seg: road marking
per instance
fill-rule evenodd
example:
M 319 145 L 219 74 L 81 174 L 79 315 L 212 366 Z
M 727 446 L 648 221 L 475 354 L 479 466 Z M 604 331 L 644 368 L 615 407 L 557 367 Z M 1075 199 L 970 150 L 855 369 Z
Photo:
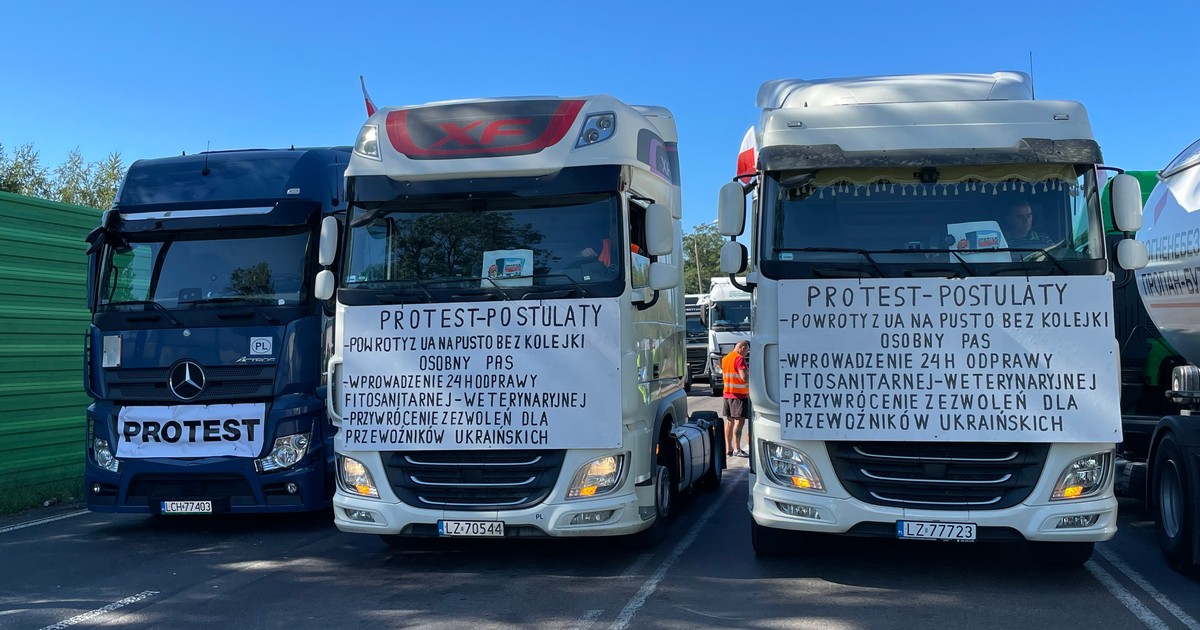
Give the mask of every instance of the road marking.
M 156 591 L 144 591 L 137 594 L 109 604 L 105 606 L 59 622 L 53 625 L 43 627 L 41 630 L 61 630 L 68 627 L 97 617 L 131 604 L 141 601 L 159 593 Z
M 603 610 L 588 610 L 582 615 L 577 623 L 573 626 L 572 630 L 587 630 L 592 626 L 594 622 L 603 612 Z
M 88 510 L 80 510 L 82 511 L 68 513 L 52 517 L 48 517 L 15 525 L 0 528 L 0 534 L 2 534 L 17 530 L 75 517 L 87 514 Z
M 1200 630 L 1200 624 L 1166 596 L 1155 588 L 1140 574 L 1129 566 L 1114 553 L 1102 547 L 1096 547 L 1101 556 L 1110 563 L 1181 622 L 1190 630 Z
M 748 475 L 743 468 L 743 473 L 737 475 L 731 483 L 726 483 L 719 497 L 701 517 L 693 525 L 689 532 L 675 547 L 670 554 L 621 611 L 609 630 L 623 630 L 628 627 L 632 619 L 653 593 L 666 574 L 698 536 L 701 529 L 716 513 L 731 493 L 733 488 L 745 484 Z
M 1151 611 L 1126 589 L 1110 574 L 1101 567 L 1094 560 L 1090 560 L 1083 565 L 1119 601 L 1150 629 L 1155 630 L 1169 630 L 1169 626 L 1159 617 Z

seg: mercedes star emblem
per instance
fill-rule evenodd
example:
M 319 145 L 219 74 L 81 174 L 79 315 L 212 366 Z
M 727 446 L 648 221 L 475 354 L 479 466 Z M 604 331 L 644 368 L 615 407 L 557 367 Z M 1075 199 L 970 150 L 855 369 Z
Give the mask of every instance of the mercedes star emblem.
M 169 377 L 169 388 L 176 397 L 182 400 L 190 400 L 198 396 L 202 391 L 205 385 L 205 375 L 200 365 L 191 361 L 182 361 L 172 368 Z

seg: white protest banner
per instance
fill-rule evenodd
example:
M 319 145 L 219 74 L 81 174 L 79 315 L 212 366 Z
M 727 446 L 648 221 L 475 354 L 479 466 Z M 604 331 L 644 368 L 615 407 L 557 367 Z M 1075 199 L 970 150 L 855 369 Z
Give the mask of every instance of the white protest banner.
M 337 436 L 339 450 L 402 450 L 615 448 L 621 445 L 619 306 L 618 299 L 590 299 L 577 301 L 497 302 L 349 307 L 345 311 L 341 395 L 343 424 Z
M 781 437 L 791 440 L 1070 442 L 1118 443 L 1121 439 L 1118 364 L 1113 328 L 1112 281 L 1103 275 L 1074 277 L 932 278 L 837 280 L 788 280 L 780 283 L 779 374 Z
M 124 406 L 118 412 L 118 432 L 116 456 L 123 458 L 151 458 L 160 457 L 183 458 L 221 456 L 256 457 L 260 455 L 264 440 L 265 403 L 242 403 L 236 404 L 158 406 Z

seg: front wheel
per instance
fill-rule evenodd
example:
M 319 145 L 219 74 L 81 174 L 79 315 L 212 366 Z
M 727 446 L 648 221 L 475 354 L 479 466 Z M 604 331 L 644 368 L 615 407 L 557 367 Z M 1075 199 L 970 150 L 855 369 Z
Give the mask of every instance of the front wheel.
M 1193 529 L 1195 525 L 1195 506 L 1197 499 L 1193 498 L 1189 486 L 1188 465 L 1177 437 L 1172 433 L 1166 433 L 1156 448 L 1151 471 L 1151 498 L 1156 519 L 1155 529 L 1160 549 L 1167 563 L 1175 570 L 1184 573 L 1194 572 L 1196 567 L 1193 563 Z
M 750 520 L 752 544 L 756 556 L 763 557 L 771 557 L 783 555 L 789 550 L 789 531 L 766 527 L 758 524 L 751 515 Z
M 655 516 L 654 521 L 650 527 L 629 537 L 629 541 L 635 549 L 651 549 L 657 546 L 665 538 L 668 527 L 668 521 L 670 517 L 674 494 L 673 483 L 668 468 L 660 464 L 655 467 L 654 476 Z

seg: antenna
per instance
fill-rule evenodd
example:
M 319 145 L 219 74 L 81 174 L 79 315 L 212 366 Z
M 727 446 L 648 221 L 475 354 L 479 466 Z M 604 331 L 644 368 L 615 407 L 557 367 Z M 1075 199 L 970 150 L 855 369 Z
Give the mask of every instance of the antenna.
M 1036 101 L 1036 95 L 1035 91 L 1033 78 L 1034 76 L 1033 57 L 1032 51 L 1029 51 L 1029 63 L 1030 71 L 1029 73 L 1031 81 L 1031 98 Z
M 207 176 L 211 174 L 211 171 L 208 167 L 208 161 L 211 143 L 209 140 L 206 144 L 205 161 L 201 173 L 202 176 Z

